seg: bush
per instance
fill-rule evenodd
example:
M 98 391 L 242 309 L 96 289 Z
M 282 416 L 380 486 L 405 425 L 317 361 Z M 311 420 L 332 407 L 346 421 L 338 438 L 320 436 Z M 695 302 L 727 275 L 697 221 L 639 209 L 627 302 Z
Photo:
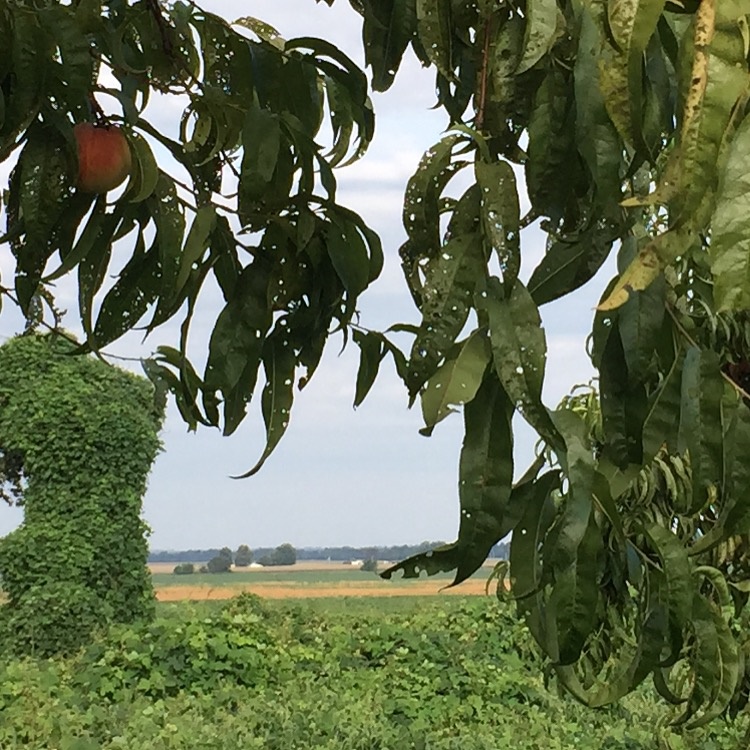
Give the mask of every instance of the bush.
M 195 566 L 191 563 L 182 563 L 174 567 L 173 573 L 176 575 L 189 575 L 195 573 Z
M 367 558 L 362 564 L 360 570 L 366 572 L 370 572 L 377 573 L 378 567 L 378 563 L 377 559 L 373 558 Z

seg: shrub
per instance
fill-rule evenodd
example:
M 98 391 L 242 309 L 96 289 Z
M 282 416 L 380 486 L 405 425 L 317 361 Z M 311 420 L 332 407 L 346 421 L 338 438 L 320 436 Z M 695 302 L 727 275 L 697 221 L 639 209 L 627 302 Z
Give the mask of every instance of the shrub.
M 176 575 L 189 575 L 195 573 L 195 566 L 191 563 L 182 563 L 174 567 L 173 573 Z

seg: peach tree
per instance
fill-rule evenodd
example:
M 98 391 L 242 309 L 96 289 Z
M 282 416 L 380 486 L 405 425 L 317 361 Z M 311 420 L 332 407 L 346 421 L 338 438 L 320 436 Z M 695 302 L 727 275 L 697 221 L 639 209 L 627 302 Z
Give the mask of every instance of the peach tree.
M 380 274 L 381 242 L 361 218 L 337 201 L 335 169 L 365 154 L 375 123 L 365 74 L 337 48 L 316 38 L 287 39 L 251 16 L 229 23 L 189 2 L 8 0 L 0 10 L 0 47 L 11 50 L 0 62 L 0 159 L 18 156 L 6 194 L 5 242 L 16 259 L 15 280 L 3 290 L 26 314 L 38 312 L 46 283 L 75 272 L 86 351 L 97 351 L 137 325 L 151 332 L 176 315 L 182 321 L 179 347 L 160 347 L 146 366 L 150 376 L 170 389 L 186 422 L 235 431 L 257 393 L 269 440 L 256 472 L 286 430 L 295 393 L 312 378 L 329 336 L 339 333 L 362 349 L 355 401 L 364 400 L 385 357 L 392 358 L 413 403 L 420 401 L 427 435 L 451 412 L 461 409 L 465 426 L 458 485 L 462 514 L 456 543 L 399 564 L 406 575 L 456 569 L 456 584 L 476 570 L 495 542 L 512 532 L 509 573 L 517 606 L 558 679 L 580 701 L 595 706 L 610 703 L 648 679 L 678 711 L 677 722 L 704 723 L 745 706 L 750 685 L 741 620 L 750 590 L 750 414 L 747 407 L 750 335 L 750 141 L 748 0 L 349 0 L 361 20 L 365 59 L 374 91 L 387 91 L 407 53 L 434 71 L 437 103 L 446 113 L 446 131 L 425 154 L 406 187 L 402 219 L 407 239 L 399 251 L 405 282 L 422 321 L 394 328 L 414 338 L 406 354 L 385 333 L 362 329 L 356 320 L 358 298 Z M 602 292 L 589 343 L 599 385 L 552 408 L 541 401 L 547 348 L 539 309 L 587 284 L 614 251 L 621 273 Z M 124 128 L 133 157 L 129 182 L 116 200 L 76 190 L 73 124 L 94 120 Z M 198 297 L 209 278 L 219 284 L 225 303 L 213 325 L 205 368 L 199 371 L 188 358 L 188 340 Z M 538 458 L 514 483 L 512 418 L 518 413 L 540 435 Z M 149 100 L 174 96 L 185 104 L 175 137 L 150 122 Z M 547 253 L 531 274 L 518 275 L 530 237 L 542 231 Z M 115 242 L 131 250 L 113 285 L 104 285 Z M 151 150 L 156 143 L 179 169 L 179 182 Z

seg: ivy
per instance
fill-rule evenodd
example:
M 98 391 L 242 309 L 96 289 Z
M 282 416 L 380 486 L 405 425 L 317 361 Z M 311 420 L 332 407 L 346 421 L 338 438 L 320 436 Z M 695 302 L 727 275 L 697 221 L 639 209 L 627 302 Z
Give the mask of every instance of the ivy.
M 71 651 L 86 643 L 94 629 L 112 622 L 133 622 L 153 612 L 153 592 L 146 564 L 148 528 L 141 517 L 141 504 L 149 471 L 159 449 L 158 436 L 164 409 L 155 402 L 153 388 L 146 380 L 89 357 L 72 356 L 75 346 L 65 336 L 33 334 L 14 338 L 0 348 L 0 450 L 21 464 L 18 501 L 26 514 L 20 527 L 0 540 L 0 570 L 7 601 L 0 611 L 3 638 L 11 650 L 44 655 L 60 651 Z

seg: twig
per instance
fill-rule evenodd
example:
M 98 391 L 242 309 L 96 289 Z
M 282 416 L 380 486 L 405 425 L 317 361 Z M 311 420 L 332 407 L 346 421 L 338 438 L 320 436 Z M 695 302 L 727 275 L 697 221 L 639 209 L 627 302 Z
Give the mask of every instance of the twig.
M 476 130 L 481 131 L 483 127 L 485 112 L 487 92 L 487 83 L 489 68 L 489 59 L 492 17 L 488 16 L 484 28 L 484 33 L 482 59 L 482 64 L 480 74 L 480 83 L 479 98 L 475 122 Z
M 51 325 L 42 318 L 38 323 L 50 332 L 63 338 L 78 347 L 82 344 L 76 338 L 57 325 Z M 92 350 L 92 354 L 105 363 L 110 364 L 104 357 L 121 361 L 140 362 L 144 361 L 142 357 L 130 357 L 114 354 L 99 350 Z M 0 287 L 0 293 L 9 298 L 16 306 L 20 307 L 20 303 L 13 293 L 7 287 Z

